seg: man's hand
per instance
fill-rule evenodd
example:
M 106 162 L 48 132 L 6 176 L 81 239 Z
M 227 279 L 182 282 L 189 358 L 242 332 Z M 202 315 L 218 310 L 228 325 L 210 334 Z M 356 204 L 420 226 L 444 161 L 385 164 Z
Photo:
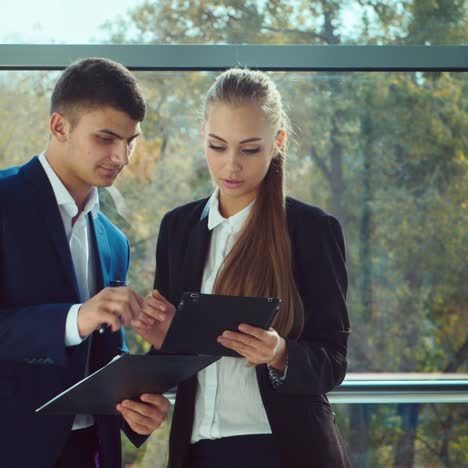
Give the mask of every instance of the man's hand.
M 175 314 L 176 308 L 163 296 L 156 289 L 153 292 L 145 297 L 143 306 L 140 314 L 137 319 L 132 321 L 131 324 L 139 335 L 152 345 L 156 349 L 160 349 L 168 330 L 170 324 Z
M 170 406 L 169 400 L 162 395 L 156 394 L 141 394 L 140 401 L 128 400 L 124 400 L 116 406 L 116 408 L 134 432 L 141 435 L 149 435 L 155 430 L 159 428 L 166 419 Z
M 143 298 L 131 289 L 127 287 L 108 287 L 101 291 L 86 302 L 82 304 L 78 313 L 78 327 L 79 333 L 82 338 L 86 337 L 94 331 L 99 329 L 103 324 L 108 324 L 114 332 L 121 328 L 122 325 L 128 325 L 132 319 L 136 318 L 140 313 L 143 303 Z

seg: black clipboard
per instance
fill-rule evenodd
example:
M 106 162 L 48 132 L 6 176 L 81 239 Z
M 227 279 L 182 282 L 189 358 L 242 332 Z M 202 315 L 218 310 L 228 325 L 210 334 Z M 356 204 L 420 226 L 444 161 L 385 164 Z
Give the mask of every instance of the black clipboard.
M 166 353 L 209 355 L 240 357 L 238 353 L 223 346 L 217 342 L 217 337 L 222 334 L 225 330 L 238 331 L 238 325 L 244 323 L 265 329 L 269 328 L 277 312 L 281 301 L 277 298 L 230 296 L 185 292 L 180 301 L 161 348 L 161 352 Z
M 103 367 L 50 400 L 35 411 L 39 414 L 77 414 L 110 415 L 119 414 L 115 408 L 116 404 L 125 399 L 138 400 L 142 393 L 153 393 L 162 394 L 219 359 L 219 356 L 188 356 L 166 355 L 134 355 L 127 354 L 116 357 Z

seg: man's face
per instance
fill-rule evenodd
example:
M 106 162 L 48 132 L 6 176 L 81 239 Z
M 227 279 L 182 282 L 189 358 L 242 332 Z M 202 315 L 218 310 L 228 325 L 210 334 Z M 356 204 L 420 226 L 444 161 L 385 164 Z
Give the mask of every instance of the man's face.
M 111 107 L 104 107 L 93 110 L 81 111 L 73 126 L 68 118 L 62 116 L 63 120 L 63 150 L 56 169 L 60 177 L 70 192 L 87 193 L 94 187 L 104 187 L 112 185 L 123 168 L 128 164 L 134 150 L 136 139 L 140 132 L 140 123 L 130 118 L 126 113 Z

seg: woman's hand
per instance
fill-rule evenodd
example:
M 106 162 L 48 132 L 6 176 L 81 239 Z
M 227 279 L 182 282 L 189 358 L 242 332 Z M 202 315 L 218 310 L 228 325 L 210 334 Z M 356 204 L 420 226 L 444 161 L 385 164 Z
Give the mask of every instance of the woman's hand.
M 237 352 L 244 357 L 251 363 L 255 365 L 260 364 L 267 364 L 281 373 L 285 370 L 287 363 L 287 347 L 285 339 L 279 336 L 277 332 L 272 328 L 266 330 L 245 324 L 241 324 L 238 328 L 240 332 L 225 331 L 222 335 L 218 337 L 218 342 L 224 346 Z
M 139 335 L 152 345 L 156 349 L 160 349 L 173 318 L 175 314 L 176 309 L 165 297 L 160 294 L 158 290 L 154 290 L 153 292 L 145 297 L 141 312 L 137 319 L 132 321 L 131 324 Z

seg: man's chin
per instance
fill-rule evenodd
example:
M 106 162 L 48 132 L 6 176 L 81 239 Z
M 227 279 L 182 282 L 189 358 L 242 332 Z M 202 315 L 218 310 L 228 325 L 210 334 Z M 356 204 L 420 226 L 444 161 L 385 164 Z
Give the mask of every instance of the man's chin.
M 109 176 L 105 177 L 101 176 L 98 178 L 97 177 L 96 184 L 94 184 L 98 187 L 109 187 L 113 185 L 116 180 L 118 176 L 119 175 L 115 176 Z

